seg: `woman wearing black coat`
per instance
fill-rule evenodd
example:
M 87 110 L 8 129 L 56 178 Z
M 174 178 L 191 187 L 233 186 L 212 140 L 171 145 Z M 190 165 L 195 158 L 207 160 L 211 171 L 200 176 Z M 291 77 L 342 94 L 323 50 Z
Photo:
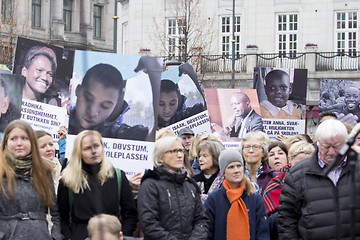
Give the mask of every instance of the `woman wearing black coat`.
M 154 151 L 154 162 L 156 167 L 152 170 L 147 170 L 143 177 L 138 196 L 138 208 L 140 224 L 146 240 L 162 240 L 189 239 L 198 240 L 207 238 L 208 224 L 208 220 L 200 198 L 201 193 L 196 183 L 193 179 L 187 177 L 184 165 L 184 150 L 181 139 L 174 136 L 169 137 L 163 137 L 155 142 Z

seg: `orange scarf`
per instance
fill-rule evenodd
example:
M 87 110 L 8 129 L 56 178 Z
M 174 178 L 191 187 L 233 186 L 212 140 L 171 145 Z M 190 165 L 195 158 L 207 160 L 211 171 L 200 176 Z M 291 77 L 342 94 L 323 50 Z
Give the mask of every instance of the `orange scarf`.
M 238 240 L 243 239 L 250 240 L 250 231 L 248 214 L 246 205 L 245 204 L 241 197 L 245 188 L 245 182 L 237 189 L 232 188 L 225 178 L 223 185 L 226 190 L 226 194 L 231 206 L 228 212 L 227 217 L 227 240 Z

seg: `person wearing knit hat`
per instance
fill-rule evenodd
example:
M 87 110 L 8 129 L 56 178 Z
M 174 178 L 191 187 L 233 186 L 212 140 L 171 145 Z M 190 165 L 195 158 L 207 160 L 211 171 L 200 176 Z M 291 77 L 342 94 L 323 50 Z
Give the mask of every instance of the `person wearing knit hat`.
M 256 192 L 250 181 L 244 174 L 244 162 L 242 156 L 238 150 L 232 149 L 228 149 L 221 152 L 219 159 L 220 172 L 224 175 L 225 179 L 221 188 L 211 193 L 205 203 L 206 212 L 210 220 L 209 226 L 208 239 L 225 239 L 229 240 L 240 239 L 270 239 L 270 234 L 264 204 L 261 195 Z

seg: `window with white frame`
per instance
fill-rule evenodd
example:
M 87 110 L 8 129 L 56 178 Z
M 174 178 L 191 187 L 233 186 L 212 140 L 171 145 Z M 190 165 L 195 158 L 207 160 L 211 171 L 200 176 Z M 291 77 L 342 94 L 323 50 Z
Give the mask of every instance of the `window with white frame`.
M 296 14 L 278 14 L 277 17 L 277 45 L 278 51 L 280 56 L 284 56 L 288 53 L 290 57 L 296 57 L 297 50 L 298 32 L 298 15 Z
M 122 24 L 122 54 L 127 54 L 128 42 L 128 22 L 126 22 Z
M 12 0 L 2 0 L 1 3 L 1 19 L 3 23 L 8 23 L 12 24 L 14 19 L 14 1 Z
M 167 25 L 168 43 L 168 47 L 169 55 L 174 56 L 181 56 L 183 52 L 185 49 L 184 38 L 184 34 L 186 26 L 185 20 L 180 18 L 180 19 L 169 18 L 168 20 L 167 18 Z
M 93 22 L 93 36 L 97 38 L 101 38 L 101 26 L 102 10 L 102 6 L 96 5 L 94 5 Z
M 73 1 L 71 0 L 63 0 L 63 12 L 64 30 L 67 31 L 71 31 L 72 29 L 72 5 Z
M 336 51 L 339 52 L 347 52 L 352 56 L 356 56 L 357 45 L 358 27 L 358 21 L 357 12 L 353 11 L 349 11 L 347 12 L 341 11 L 343 12 L 335 12 L 336 26 L 335 32 L 336 34 Z
M 223 16 L 225 17 L 221 17 L 221 54 L 227 56 L 229 56 L 232 52 L 232 45 L 231 43 L 233 31 L 233 25 L 232 20 L 233 22 L 233 17 L 231 16 Z M 240 54 L 240 16 L 235 16 L 234 28 L 235 42 L 235 54 L 238 55 Z
M 33 27 L 41 27 L 41 0 L 32 0 L 32 12 L 31 23 Z

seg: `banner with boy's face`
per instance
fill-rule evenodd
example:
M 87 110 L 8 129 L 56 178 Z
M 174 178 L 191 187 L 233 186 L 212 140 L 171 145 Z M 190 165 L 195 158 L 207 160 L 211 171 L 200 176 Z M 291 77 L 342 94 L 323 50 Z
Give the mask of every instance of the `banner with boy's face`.
M 203 96 L 195 73 L 192 66 L 188 63 L 186 63 L 162 73 L 158 112 L 158 129 L 165 128 L 171 130 L 177 135 L 181 129 L 187 127 L 191 129 L 196 135 L 205 132 L 210 132 L 210 125 L 209 118 L 204 97 Z
M 36 130 L 43 130 L 51 134 L 55 141 L 58 136 L 58 130 L 61 125 L 67 126 L 68 119 L 67 108 L 69 96 L 69 85 L 72 74 L 74 55 L 74 51 L 23 38 L 18 38 L 15 54 L 13 73 L 21 77 L 19 80 L 23 86 L 22 96 L 21 119 L 26 120 Z
M 155 136 L 155 127 L 156 121 L 153 104 L 159 95 L 161 64 L 158 58 L 123 55 L 108 53 L 81 51 L 76 50 L 73 77 L 71 83 L 71 98 L 70 105 L 69 134 L 66 147 L 66 156 L 70 156 L 72 149 L 72 144 L 77 134 L 84 130 L 96 130 L 103 136 L 105 156 L 117 167 L 123 170 L 129 175 L 152 167 L 152 149 Z
M 306 96 L 307 78 L 307 69 L 296 69 L 262 68 L 256 67 L 254 70 L 254 89 L 256 89 L 258 94 L 265 132 L 266 132 L 273 141 L 277 136 L 282 135 L 286 137 L 293 135 L 301 134 L 305 133 Z
M 360 121 L 360 83 L 357 81 L 334 79 L 321 79 L 320 88 L 319 113 L 330 112 L 335 113 L 340 121 L 354 125 Z
M 256 89 L 205 89 L 205 93 L 213 135 L 217 136 L 222 141 L 227 145 L 234 145 L 238 146 L 241 139 L 247 132 L 254 131 L 264 131 L 263 126 L 262 119 L 260 115 L 260 109 Z
M 23 85 L 19 79 L 19 76 L 10 74 L 0 74 L 0 132 L 3 133 L 7 125 L 13 120 L 20 119 L 21 115 L 21 105 L 22 93 Z

